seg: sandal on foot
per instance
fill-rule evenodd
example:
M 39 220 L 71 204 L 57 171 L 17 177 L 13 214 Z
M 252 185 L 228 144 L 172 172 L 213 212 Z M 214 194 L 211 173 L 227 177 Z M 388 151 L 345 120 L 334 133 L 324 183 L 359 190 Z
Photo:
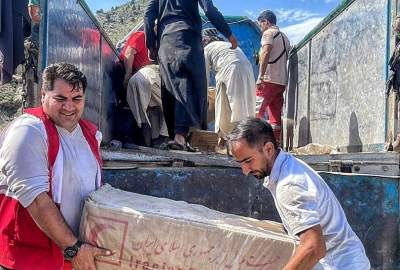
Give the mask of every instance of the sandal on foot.
M 171 141 L 169 142 L 168 143 L 168 148 L 171 150 L 175 150 L 191 152 L 196 152 L 199 150 L 194 148 L 187 142 L 185 143 L 187 144 L 181 144 L 175 141 Z

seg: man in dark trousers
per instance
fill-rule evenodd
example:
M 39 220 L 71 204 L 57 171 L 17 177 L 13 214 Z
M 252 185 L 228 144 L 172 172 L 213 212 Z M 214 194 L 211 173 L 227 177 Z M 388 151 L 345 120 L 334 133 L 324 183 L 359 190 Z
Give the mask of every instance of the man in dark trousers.
M 24 39 L 30 35 L 30 20 L 27 7 L 27 0 L 15 0 L 11 1 L 7 0 L 0 0 L 0 85 L 10 82 L 14 73 L 14 71 L 18 65 L 24 63 Z
M 201 33 L 202 25 L 199 9 L 199 4 L 211 22 L 230 42 L 233 48 L 237 48 L 237 41 L 222 15 L 214 6 L 211 0 L 150 0 L 144 17 L 146 38 L 146 45 L 149 51 L 149 57 L 154 60 L 158 54 L 162 84 L 162 103 L 170 137 L 175 139 L 168 144 L 170 149 L 193 151 L 187 141 L 187 137 L 190 127 L 205 128 L 207 115 L 207 88 L 205 64 Z M 157 33 L 153 30 L 157 19 Z

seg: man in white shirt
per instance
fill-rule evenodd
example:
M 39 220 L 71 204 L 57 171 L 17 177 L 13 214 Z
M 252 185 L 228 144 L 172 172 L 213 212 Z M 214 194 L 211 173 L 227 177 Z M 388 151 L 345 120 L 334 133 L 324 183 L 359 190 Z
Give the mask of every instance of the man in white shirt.
M 288 76 L 287 67 L 287 63 L 290 46 L 288 38 L 279 28 L 276 24 L 277 19 L 274 13 L 269 10 L 264 10 L 259 16 L 257 20 L 263 33 L 261 41 L 260 64 L 259 75 L 256 82 L 257 86 L 256 96 L 263 98 L 263 102 L 259 111 L 257 117 L 261 119 L 266 119 L 265 114 L 267 111 L 268 115 L 268 120 L 274 130 L 275 137 L 280 145 L 281 131 L 281 114 L 284 100 L 283 96 L 287 83 Z
M 235 123 L 246 118 L 255 116 L 255 80 L 253 70 L 251 64 L 244 53 L 239 47 L 232 49 L 230 43 L 222 40 L 216 28 L 208 28 L 203 30 L 203 40 L 207 79 L 209 83 L 211 69 L 215 72 L 216 85 L 215 102 L 215 131 L 219 137 L 218 147 L 224 148 L 227 135 L 232 131 Z
M 285 270 L 299 269 L 304 270 L 312 269 L 363 270 L 370 270 L 370 264 L 361 241 L 353 231 L 348 223 L 344 212 L 339 202 L 329 187 L 319 175 L 305 163 L 279 149 L 271 125 L 259 119 L 246 119 L 238 124 L 229 136 L 229 143 L 234 157 L 240 163 L 242 170 L 245 175 L 251 174 L 264 182 L 264 186 L 269 189 L 274 199 L 277 210 L 289 235 L 300 239 L 300 244 L 296 251 L 285 267 Z
M 84 201 L 89 192 L 93 191 L 101 185 L 101 161 L 99 149 L 101 134 L 93 124 L 86 120 L 81 119 L 84 110 L 85 100 L 86 77 L 75 66 L 65 63 L 56 63 L 46 68 L 43 73 L 42 84 L 42 107 L 28 109 L 7 128 L 0 141 L 0 233 L 0 269 L 34 270 L 85 269 L 95 269 L 94 258 L 98 256 L 112 255 L 110 251 L 98 248 L 89 243 L 83 243 L 78 240 L 79 227 Z

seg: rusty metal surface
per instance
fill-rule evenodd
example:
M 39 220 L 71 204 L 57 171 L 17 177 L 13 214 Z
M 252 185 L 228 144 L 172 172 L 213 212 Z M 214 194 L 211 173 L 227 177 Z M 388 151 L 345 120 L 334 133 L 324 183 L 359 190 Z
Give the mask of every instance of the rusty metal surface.
M 320 173 L 321 175 L 329 185 L 339 200 L 353 229 L 364 244 L 368 256 L 371 262 L 372 269 L 378 270 L 400 269 L 399 230 L 399 177 L 382 177 L 366 175 L 356 175 L 328 173 Z
M 260 181 L 250 176 L 244 176 L 240 169 L 228 168 L 139 168 L 130 170 L 104 170 L 104 181 L 115 187 L 129 191 L 159 197 L 164 197 L 176 200 L 182 200 L 192 203 L 201 204 L 219 211 L 262 219 L 279 221 L 279 217 L 275 209 L 273 198 L 267 189 L 263 187 Z M 363 243 L 374 270 L 393 269 L 400 269 L 399 238 L 399 177 L 382 177 L 366 175 L 357 175 L 338 173 L 325 173 L 319 173 L 332 189 L 344 209 L 350 224 Z

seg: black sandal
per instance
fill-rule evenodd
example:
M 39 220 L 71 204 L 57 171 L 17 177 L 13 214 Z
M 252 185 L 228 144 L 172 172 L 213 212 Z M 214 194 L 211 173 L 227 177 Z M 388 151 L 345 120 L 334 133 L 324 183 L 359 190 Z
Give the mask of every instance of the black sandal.
M 198 152 L 198 150 L 197 148 L 193 148 L 187 141 L 185 144 L 181 144 L 175 141 L 172 141 L 168 142 L 168 148 L 171 150 L 185 151 L 190 152 Z

